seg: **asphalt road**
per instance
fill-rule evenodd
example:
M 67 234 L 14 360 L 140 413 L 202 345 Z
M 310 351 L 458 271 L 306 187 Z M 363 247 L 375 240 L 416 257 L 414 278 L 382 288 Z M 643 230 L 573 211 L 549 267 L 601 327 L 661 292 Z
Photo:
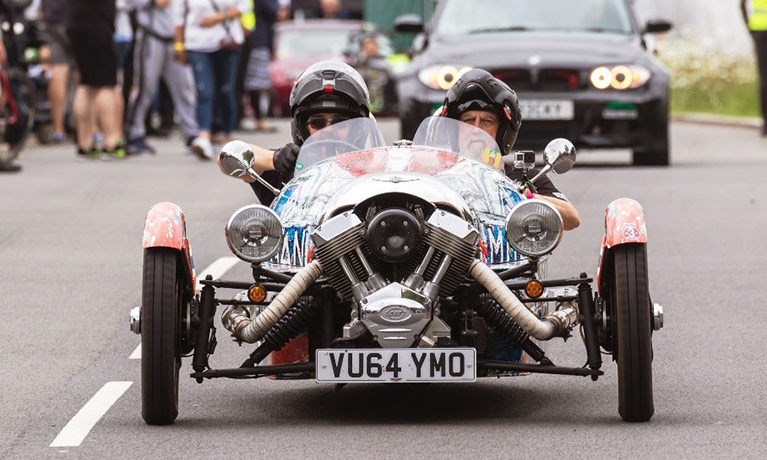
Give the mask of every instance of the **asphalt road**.
M 549 264 L 552 278 L 595 272 L 606 204 L 625 195 L 643 203 L 648 222 L 650 281 L 653 300 L 665 306 L 666 327 L 654 335 L 655 418 L 644 424 L 621 423 L 617 410 L 617 370 L 613 362 L 605 362 L 606 375 L 595 382 L 585 378 L 546 375 L 478 381 L 474 384 L 390 385 L 348 385 L 341 393 L 312 381 L 206 381 L 202 386 L 185 377 L 180 384 L 180 416 L 172 427 L 145 426 L 140 414 L 140 361 L 129 358 L 141 340 L 128 330 L 128 311 L 140 302 L 143 217 L 154 202 L 172 201 L 184 208 L 198 271 L 229 254 L 222 230 L 231 212 L 253 200 L 248 187 L 219 173 L 215 166 L 184 153 L 177 140 L 155 141 L 159 154 L 120 161 L 77 161 L 70 147 L 29 148 L 22 159 L 23 173 L 0 176 L 0 310 L 1 316 L 0 457 L 11 458 L 538 458 L 762 458 L 767 447 L 766 332 L 764 289 L 767 269 L 767 140 L 758 138 L 754 130 L 690 124 L 674 124 L 672 168 L 635 168 L 626 166 L 626 153 L 583 152 L 574 171 L 553 179 L 580 211 L 582 225 L 567 235 Z M 100 406 L 105 412 L 79 442 L 61 439 L 62 429 L 94 398 L 89 408 Z M 580 339 L 553 343 L 548 353 L 557 364 L 579 366 L 586 360 Z M 237 348 L 219 327 L 219 347 L 211 361 L 213 367 L 237 366 L 251 348 Z M 288 126 L 282 123 L 278 134 L 241 136 L 266 146 L 278 147 L 288 139 Z M 248 280 L 248 267 L 242 262 L 228 272 L 228 277 Z M 395 122 L 381 121 L 389 142 L 399 132 Z M 182 375 L 192 369 L 185 359 Z

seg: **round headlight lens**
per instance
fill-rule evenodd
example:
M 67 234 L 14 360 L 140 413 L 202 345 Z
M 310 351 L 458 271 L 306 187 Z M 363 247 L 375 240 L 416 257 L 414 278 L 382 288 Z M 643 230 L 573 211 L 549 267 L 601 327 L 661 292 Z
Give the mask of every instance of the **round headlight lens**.
M 277 214 L 267 207 L 260 205 L 248 205 L 236 211 L 229 220 L 225 230 L 227 242 L 231 251 L 240 259 L 250 262 L 261 262 L 271 259 L 281 247 L 283 238 L 283 226 Z
M 533 199 L 522 202 L 511 210 L 506 222 L 506 237 L 511 246 L 522 255 L 529 257 L 539 257 L 547 254 L 554 250 L 561 240 L 564 229 L 562 218 L 554 206 L 541 200 Z

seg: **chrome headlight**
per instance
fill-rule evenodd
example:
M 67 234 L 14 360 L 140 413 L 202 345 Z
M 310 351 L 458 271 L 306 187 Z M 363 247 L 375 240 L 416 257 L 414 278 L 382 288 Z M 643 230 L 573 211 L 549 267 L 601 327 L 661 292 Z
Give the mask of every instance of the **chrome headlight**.
M 511 211 L 506 222 L 506 237 L 511 246 L 522 255 L 529 257 L 539 257 L 547 254 L 554 250 L 561 240 L 564 229 L 562 218 L 554 206 L 542 200 L 533 199 L 517 204 Z
M 225 229 L 226 239 L 230 249 L 237 257 L 248 262 L 261 262 L 271 259 L 281 247 L 283 238 L 283 226 L 278 216 L 273 210 L 261 205 L 248 205 L 237 210 L 228 221 Z
M 618 90 L 635 89 L 645 85 L 651 76 L 651 72 L 647 68 L 636 65 L 618 65 L 611 67 L 603 66 L 593 69 L 590 75 L 590 81 L 593 86 L 600 90 L 611 88 Z
M 433 65 L 425 68 L 418 72 L 418 79 L 425 85 L 433 89 L 440 90 L 448 90 L 466 71 L 471 70 L 471 67 L 464 66 L 442 65 Z

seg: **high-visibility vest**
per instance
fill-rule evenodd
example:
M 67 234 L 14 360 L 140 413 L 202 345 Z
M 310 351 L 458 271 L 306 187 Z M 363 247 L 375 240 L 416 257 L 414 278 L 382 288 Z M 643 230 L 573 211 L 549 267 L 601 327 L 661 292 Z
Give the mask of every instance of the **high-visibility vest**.
M 748 28 L 752 31 L 767 31 L 767 0 L 750 0 L 747 6 L 748 16 Z
M 250 11 L 242 15 L 241 16 L 241 21 L 242 27 L 246 30 L 251 31 L 255 28 L 256 24 L 256 20 L 254 12 L 254 2 L 251 0 L 249 5 L 251 6 Z

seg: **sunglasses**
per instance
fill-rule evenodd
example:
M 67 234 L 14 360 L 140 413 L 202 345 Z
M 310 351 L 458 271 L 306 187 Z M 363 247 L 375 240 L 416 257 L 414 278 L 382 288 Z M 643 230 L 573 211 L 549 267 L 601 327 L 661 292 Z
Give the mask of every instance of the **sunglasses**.
M 343 116 L 334 116 L 330 117 L 320 116 L 313 116 L 308 119 L 308 125 L 313 128 L 317 130 L 322 129 L 330 125 L 349 120 L 349 117 Z

